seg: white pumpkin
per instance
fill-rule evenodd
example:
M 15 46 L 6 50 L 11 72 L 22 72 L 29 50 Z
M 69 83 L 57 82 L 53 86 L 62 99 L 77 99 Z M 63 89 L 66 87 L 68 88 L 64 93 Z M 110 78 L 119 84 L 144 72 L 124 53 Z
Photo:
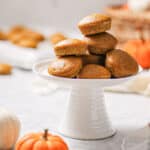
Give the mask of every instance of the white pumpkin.
M 16 116 L 11 112 L 8 112 L 7 110 L 0 108 L 0 149 L 2 150 L 11 149 L 14 145 L 16 142 L 19 135 L 20 129 L 20 122 Z

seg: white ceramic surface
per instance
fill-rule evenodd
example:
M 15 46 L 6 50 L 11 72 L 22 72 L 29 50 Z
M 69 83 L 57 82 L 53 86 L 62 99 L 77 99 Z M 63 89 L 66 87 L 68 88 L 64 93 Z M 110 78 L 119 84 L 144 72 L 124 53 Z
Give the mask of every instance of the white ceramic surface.
M 91 140 L 98 139 L 102 139 L 110 137 L 114 135 L 115 131 L 112 126 L 107 114 L 107 112 L 105 106 L 104 96 L 103 91 L 103 87 L 118 84 L 126 81 L 134 77 L 121 78 L 119 79 L 71 79 L 58 77 L 50 76 L 47 71 L 49 63 L 52 61 L 50 60 L 46 60 L 38 63 L 34 65 L 33 70 L 36 74 L 45 79 L 58 84 L 59 85 L 67 86 L 71 87 L 71 91 L 67 110 L 59 129 L 60 133 L 61 133 L 66 136 L 77 139 Z
M 49 89 L 49 94 L 43 94 L 45 95 L 38 94 L 33 91 L 33 82 L 39 78 L 33 73 L 29 71 L 22 70 L 14 68 L 11 76 L 0 76 L 0 106 L 5 108 L 13 112 L 18 116 L 21 121 L 22 126 L 21 131 L 20 137 L 28 133 L 33 132 L 42 132 L 44 128 L 49 128 L 50 133 L 58 135 L 57 130 L 64 113 L 66 109 L 67 99 L 69 93 L 68 89 L 58 88 L 57 90 L 53 90 Z M 121 150 L 122 140 L 123 142 L 125 138 L 125 150 L 132 150 L 144 141 L 145 138 L 150 135 L 150 131 L 142 131 L 146 124 L 150 121 L 150 98 L 136 94 L 127 94 L 119 93 L 105 92 L 105 101 L 111 121 L 113 125 L 117 130 L 117 134 L 111 138 L 104 140 L 87 141 L 83 140 L 78 140 L 67 138 L 62 136 L 69 146 L 69 150 L 99 150 L 99 148 L 103 150 Z M 52 85 L 50 81 L 45 80 L 46 83 Z M 133 134 L 137 134 L 129 138 L 129 136 Z

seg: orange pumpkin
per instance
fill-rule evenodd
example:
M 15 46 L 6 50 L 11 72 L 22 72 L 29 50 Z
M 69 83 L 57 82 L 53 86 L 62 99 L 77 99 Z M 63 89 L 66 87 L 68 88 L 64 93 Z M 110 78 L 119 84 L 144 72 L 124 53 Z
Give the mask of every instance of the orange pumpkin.
M 31 133 L 26 135 L 18 141 L 15 147 L 15 150 L 68 150 L 68 146 L 67 145 L 63 140 L 63 139 L 58 136 L 53 135 L 49 133 L 48 132 L 47 128 L 44 133 Z
M 140 64 L 142 68 L 146 69 L 150 68 L 150 41 L 134 40 L 130 40 L 132 41 L 128 41 L 125 45 L 124 47 L 125 51 L 129 53 L 139 64 L 139 66 Z
M 138 48 L 138 46 L 139 46 L 137 41 L 135 40 L 136 41 L 131 40 L 133 41 L 127 41 L 129 42 L 125 43 L 124 48 L 125 51 L 129 54 L 136 60 L 136 52 Z
M 121 8 L 125 10 L 128 10 L 129 8 L 128 4 L 124 4 L 124 6 L 123 4 Z

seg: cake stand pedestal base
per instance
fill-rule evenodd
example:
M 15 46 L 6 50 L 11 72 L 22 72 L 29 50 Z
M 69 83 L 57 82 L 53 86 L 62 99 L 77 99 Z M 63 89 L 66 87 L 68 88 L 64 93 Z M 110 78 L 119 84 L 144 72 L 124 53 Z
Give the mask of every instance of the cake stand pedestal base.
M 103 91 L 100 87 L 89 88 L 80 86 L 77 86 L 72 88 L 68 104 L 68 107 L 63 120 L 60 126 L 59 131 L 59 132 L 65 136 L 72 138 L 85 140 L 89 140 L 104 139 L 112 136 L 115 134 L 115 130 L 113 129 L 108 117 L 105 105 L 105 103 Z

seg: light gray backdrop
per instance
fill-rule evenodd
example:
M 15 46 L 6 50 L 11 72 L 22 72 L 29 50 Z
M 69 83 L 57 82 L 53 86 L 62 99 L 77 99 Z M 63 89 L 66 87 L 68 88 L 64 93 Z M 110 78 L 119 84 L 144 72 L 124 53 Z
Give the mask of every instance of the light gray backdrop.
M 34 24 L 51 26 L 71 28 L 74 27 L 80 18 L 88 14 L 95 12 L 101 12 L 105 6 L 109 4 L 122 3 L 126 1 L 127 0 L 0 0 L 0 25 L 5 25 L 5 24 L 9 25 L 14 24 Z

